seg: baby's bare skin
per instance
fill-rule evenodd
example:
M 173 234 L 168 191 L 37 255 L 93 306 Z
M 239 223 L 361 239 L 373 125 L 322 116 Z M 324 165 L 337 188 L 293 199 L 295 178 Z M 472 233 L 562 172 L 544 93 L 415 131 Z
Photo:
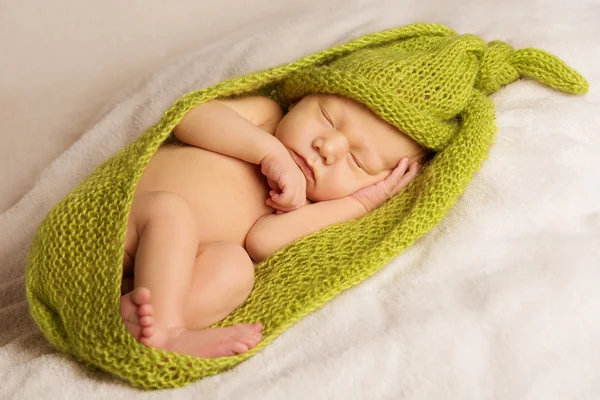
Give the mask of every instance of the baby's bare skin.
M 161 146 L 151 160 L 136 189 L 136 196 L 158 191 L 176 193 L 188 202 L 194 215 L 196 225 L 203 228 L 198 232 L 200 242 L 227 241 L 244 246 L 246 236 L 256 221 L 264 215 L 273 213 L 273 209 L 265 204 L 269 187 L 267 182 L 260 172 L 260 166 L 251 164 L 241 160 L 196 147 L 187 145 L 177 146 Z
M 175 130 L 175 134 L 185 145 L 165 145 L 153 156 L 137 187 L 129 218 L 125 243 L 123 292 L 121 310 L 126 327 L 132 335 L 146 345 L 201 357 L 217 357 L 243 353 L 260 342 L 261 323 L 236 325 L 228 328 L 205 329 L 226 316 L 245 300 L 253 287 L 253 259 L 258 262 L 296 239 L 319 230 L 332 223 L 358 218 L 378 206 L 409 183 L 416 174 L 423 151 L 415 143 L 357 103 L 336 96 L 321 95 L 304 97 L 284 118 L 273 100 L 256 97 L 217 102 L 191 111 Z

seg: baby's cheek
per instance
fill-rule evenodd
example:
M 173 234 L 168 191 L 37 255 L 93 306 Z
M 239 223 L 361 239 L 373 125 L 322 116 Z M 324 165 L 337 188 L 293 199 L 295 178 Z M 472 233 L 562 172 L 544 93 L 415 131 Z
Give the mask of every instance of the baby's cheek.
M 334 177 L 336 178 L 323 179 L 313 188 L 307 192 L 307 197 L 314 201 L 320 201 L 331 200 L 348 196 L 362 188 L 361 182 L 358 181 L 350 177 Z

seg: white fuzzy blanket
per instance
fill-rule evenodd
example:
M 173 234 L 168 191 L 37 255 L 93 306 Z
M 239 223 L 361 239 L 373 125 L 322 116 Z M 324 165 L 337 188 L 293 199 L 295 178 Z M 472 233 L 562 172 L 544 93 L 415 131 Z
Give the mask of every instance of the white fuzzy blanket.
M 28 315 L 23 278 L 27 246 L 47 210 L 99 164 L 160 118 L 162 112 L 184 93 L 214 84 L 226 77 L 280 64 L 367 33 L 421 21 L 443 23 L 462 33 L 474 33 L 488 40 L 502 39 L 518 47 L 538 47 L 556 54 L 590 80 L 591 92 L 583 97 L 566 96 L 528 81 L 517 82 L 493 96 L 497 109 L 499 131 L 491 155 L 450 214 L 433 230 L 379 272 L 292 327 L 259 354 L 230 371 L 180 389 L 153 393 L 152 398 L 269 399 L 600 399 L 600 133 L 600 6 L 594 1 L 442 1 L 412 3 L 397 1 L 367 3 L 334 1 L 329 8 L 242 29 L 158 72 L 114 102 L 77 142 L 48 166 L 31 191 L 0 217 L 0 397 L 28 398 L 140 398 L 147 395 L 112 377 L 91 371 L 49 347 Z

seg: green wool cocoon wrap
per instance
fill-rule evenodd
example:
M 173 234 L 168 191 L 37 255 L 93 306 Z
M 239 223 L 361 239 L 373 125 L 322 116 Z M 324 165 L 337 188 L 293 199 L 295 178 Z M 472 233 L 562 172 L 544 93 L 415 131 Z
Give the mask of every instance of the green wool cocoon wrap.
M 208 88 L 188 93 L 172 105 L 157 124 L 149 128 L 134 142 L 103 163 L 66 197 L 52 208 L 38 230 L 31 245 L 26 268 L 26 285 L 31 314 L 45 336 L 52 345 L 87 365 L 116 375 L 136 386 L 148 389 L 178 387 L 228 369 L 253 356 L 299 319 L 319 308 L 342 291 L 356 285 L 385 265 L 438 223 L 453 205 L 488 155 L 495 134 L 494 107 L 487 95 L 522 77 L 532 78 L 561 91 L 577 94 L 585 93 L 588 88 L 586 80 L 556 57 L 538 49 L 515 49 L 503 42 L 486 43 L 474 35 L 459 35 L 447 27 L 434 24 L 415 24 L 367 35 L 287 64 L 220 82 Z M 379 208 L 359 219 L 334 225 L 292 243 L 257 266 L 254 288 L 249 298 L 229 316 L 214 326 L 229 326 L 242 322 L 262 322 L 264 326 L 262 343 L 242 355 L 213 359 L 203 359 L 145 347 L 128 333 L 122 321 L 119 305 L 126 224 L 136 185 L 151 157 L 187 112 L 199 104 L 215 98 L 260 95 L 272 97 L 285 109 L 294 101 L 309 93 L 326 93 L 347 96 L 365 105 L 382 118 L 432 151 L 434 155 L 411 185 Z

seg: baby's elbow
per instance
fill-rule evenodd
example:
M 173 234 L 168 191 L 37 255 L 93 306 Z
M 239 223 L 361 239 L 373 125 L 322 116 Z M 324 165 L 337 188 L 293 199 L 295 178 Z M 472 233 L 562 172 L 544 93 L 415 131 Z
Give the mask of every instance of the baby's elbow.
M 173 129 L 174 136 L 182 142 L 190 144 L 190 142 L 199 132 L 198 127 L 204 126 L 206 119 L 211 117 L 214 113 L 214 107 L 219 107 L 219 102 L 216 100 L 211 100 L 197 105 L 187 112 Z
M 277 221 L 275 214 L 268 214 L 258 220 L 246 236 L 245 243 L 246 250 L 252 259 L 257 262 L 261 262 L 265 260 L 285 246 L 285 237 L 275 222 Z
M 245 247 L 247 252 L 254 262 L 261 262 L 265 260 L 269 255 L 265 245 L 264 246 L 265 242 L 259 233 L 260 231 L 253 229 L 247 234 L 245 242 Z

